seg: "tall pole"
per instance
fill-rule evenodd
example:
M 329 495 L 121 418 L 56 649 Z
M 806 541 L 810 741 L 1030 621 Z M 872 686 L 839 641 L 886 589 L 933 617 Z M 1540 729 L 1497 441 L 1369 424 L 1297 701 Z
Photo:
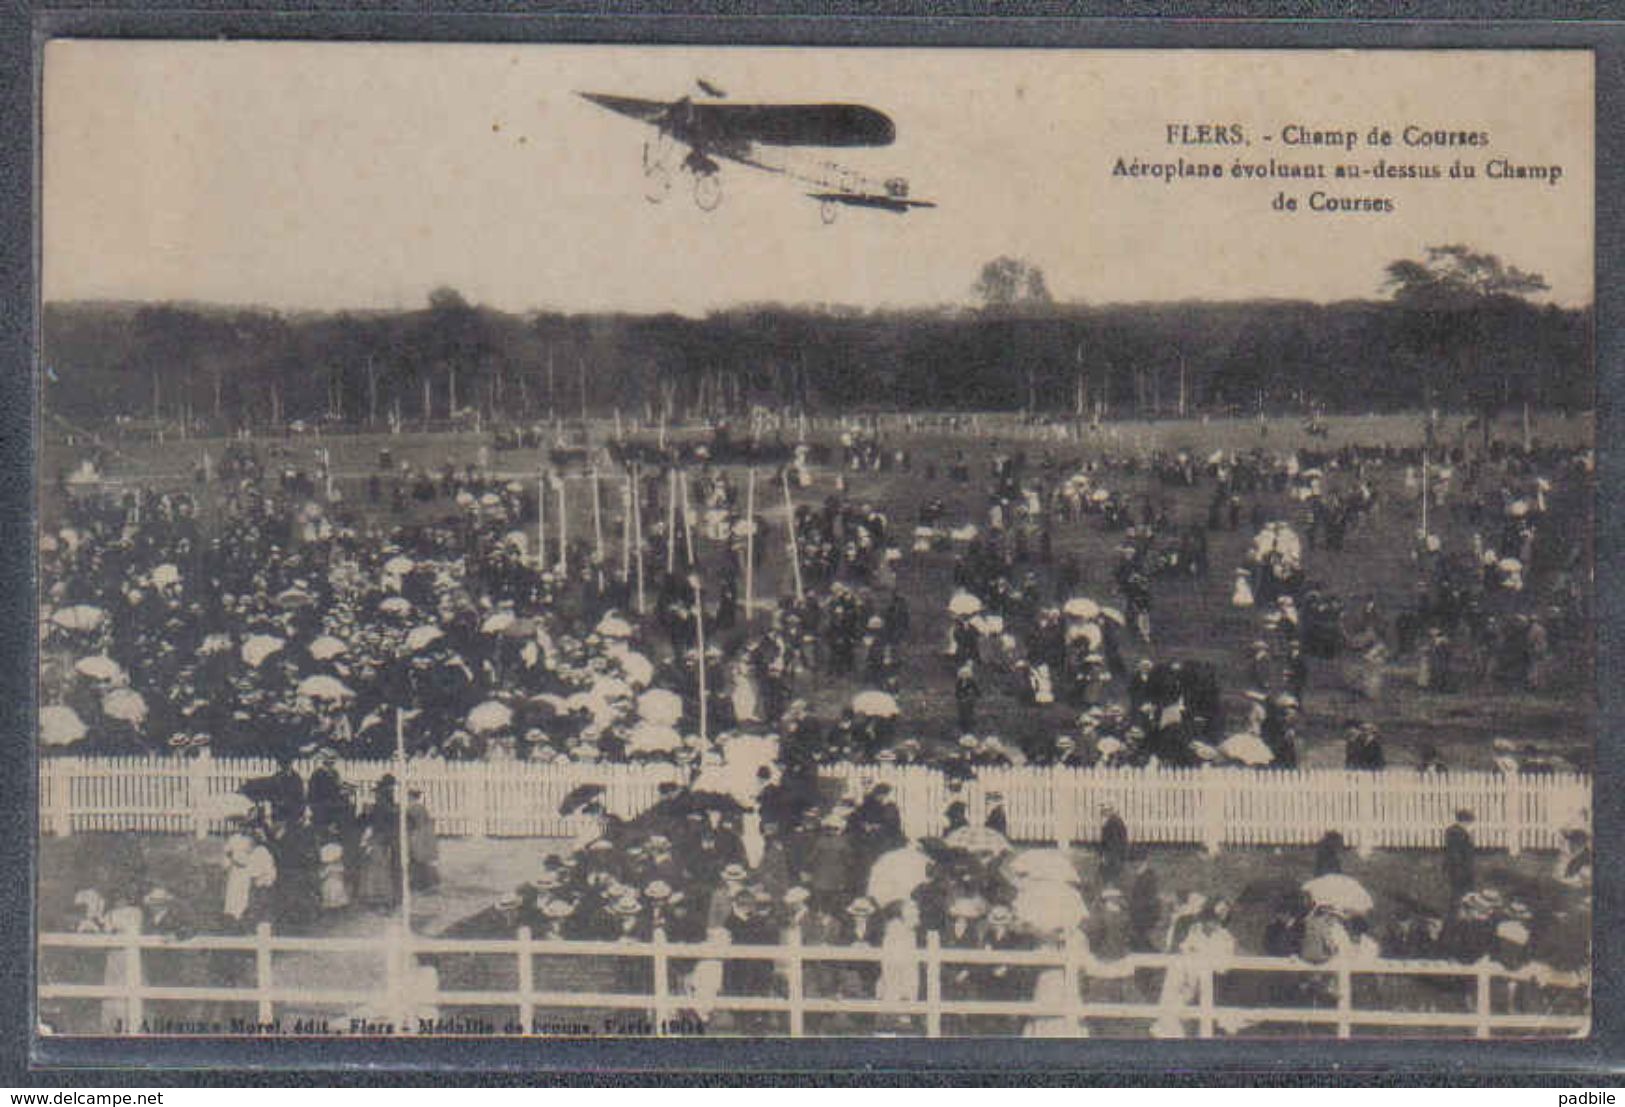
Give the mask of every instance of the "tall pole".
M 623 583 L 631 583 L 631 563 L 634 491 L 633 479 L 629 470 L 623 492 L 623 531 L 621 572 Z
M 685 552 L 688 566 L 692 569 L 696 567 L 696 562 L 693 535 L 692 516 L 688 482 L 684 472 L 680 481 Z
M 788 466 L 781 471 L 782 483 L 787 513 L 786 533 L 793 570 L 794 587 L 798 604 L 804 600 L 802 577 L 799 562 L 799 553 L 796 532 L 794 508 L 789 485 Z
M 674 464 L 669 473 L 670 477 L 668 494 L 667 517 L 668 545 L 666 563 L 666 570 L 668 574 L 674 571 L 675 563 L 678 475 Z
M 600 490 L 597 468 L 592 468 L 591 473 L 592 506 L 595 550 L 595 557 L 600 566 L 604 560 L 604 542 Z
M 546 569 L 546 527 L 548 475 L 545 468 L 538 477 L 538 507 L 536 564 L 539 571 Z
M 566 482 L 562 475 L 557 478 L 558 505 L 560 544 L 558 567 L 561 572 L 568 572 L 567 550 L 568 534 L 568 518 L 566 496 Z
M 636 594 L 637 610 L 640 615 L 645 613 L 644 545 L 642 527 L 642 512 L 638 466 L 635 462 L 631 479 L 633 487 L 632 504 L 632 521 L 634 529 L 633 541 L 637 589 Z
M 1430 483 L 1429 468 L 1429 447 L 1424 441 L 1421 469 L 1421 527 L 1424 544 L 1428 535 L 1429 487 Z
M 756 471 L 753 467 L 748 470 L 747 483 L 745 575 L 745 619 L 748 627 L 754 609 L 754 549 L 756 478 Z
M 404 711 L 397 707 L 396 716 L 396 795 L 398 846 L 397 851 L 400 867 L 402 919 L 404 933 L 411 934 L 411 893 L 406 809 L 408 794 L 406 779 L 406 758 L 404 740 Z

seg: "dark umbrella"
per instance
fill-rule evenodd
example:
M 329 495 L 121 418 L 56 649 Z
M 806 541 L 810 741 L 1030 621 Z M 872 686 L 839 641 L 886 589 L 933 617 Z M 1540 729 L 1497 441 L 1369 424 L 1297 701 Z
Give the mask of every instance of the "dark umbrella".
M 573 814 L 583 809 L 605 793 L 605 786 L 598 784 L 585 784 L 577 787 L 567 794 L 559 808 L 559 815 L 566 816 Z

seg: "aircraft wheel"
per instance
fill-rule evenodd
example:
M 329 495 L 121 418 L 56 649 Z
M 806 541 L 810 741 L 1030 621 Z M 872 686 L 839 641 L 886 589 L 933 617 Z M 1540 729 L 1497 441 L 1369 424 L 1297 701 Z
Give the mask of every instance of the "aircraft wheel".
M 704 212 L 714 211 L 720 204 L 722 199 L 722 188 L 718 175 L 712 173 L 696 176 L 694 184 L 694 194 L 696 205 Z
M 645 172 L 645 187 L 644 194 L 647 201 L 653 204 L 661 203 L 670 193 L 672 186 L 671 172 L 663 166 L 656 165 Z
M 820 218 L 824 225 L 831 225 L 836 221 L 840 207 L 833 201 L 825 200 L 820 202 Z

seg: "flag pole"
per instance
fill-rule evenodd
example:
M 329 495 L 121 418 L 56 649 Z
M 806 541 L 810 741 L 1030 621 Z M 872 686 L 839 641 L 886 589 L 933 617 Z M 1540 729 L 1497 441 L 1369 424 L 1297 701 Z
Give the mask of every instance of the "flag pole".
M 644 544 L 643 540 L 640 486 L 640 471 L 638 465 L 634 463 L 631 479 L 632 485 L 632 522 L 634 530 L 633 540 L 637 587 L 637 608 L 639 616 L 645 614 Z
M 568 520 L 566 494 L 566 482 L 563 476 L 559 475 L 556 479 L 557 484 L 560 545 L 558 568 L 561 573 L 568 573 L 567 553 L 568 545 Z
M 792 560 L 794 585 L 798 604 L 804 600 L 802 577 L 799 562 L 799 554 L 795 524 L 794 507 L 789 485 L 788 465 L 781 472 L 782 482 L 787 512 L 787 539 Z
M 754 608 L 754 543 L 756 486 L 756 471 L 753 467 L 748 470 L 747 485 L 746 531 L 745 586 L 745 609 L 746 625 L 749 626 Z
M 666 570 L 668 574 L 674 571 L 675 563 L 677 507 L 677 491 L 678 479 L 675 463 L 669 471 L 670 476 L 667 508 L 668 534 L 668 543 L 666 563 Z

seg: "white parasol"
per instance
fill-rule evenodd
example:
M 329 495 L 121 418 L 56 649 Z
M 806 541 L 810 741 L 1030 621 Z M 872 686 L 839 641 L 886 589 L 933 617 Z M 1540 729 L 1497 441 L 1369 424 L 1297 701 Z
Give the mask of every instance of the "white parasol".
M 397 556 L 387 560 L 383 566 L 383 574 L 398 577 L 408 574 L 416 567 L 413 560 L 404 556 Z
M 1259 735 L 1248 732 L 1242 732 L 1227 737 L 1218 747 L 1220 752 L 1230 759 L 1246 765 L 1257 766 L 1271 764 L 1274 759 L 1274 754 Z
M 166 587 L 180 583 L 181 575 L 176 565 L 169 563 L 164 563 L 155 567 L 150 574 L 151 583 L 157 587 Z
M 87 734 L 85 725 L 76 712 L 66 705 L 51 705 L 40 708 L 39 716 L 39 734 L 41 743 L 48 746 L 68 745 L 81 739 Z
M 881 907 L 906 899 L 919 887 L 929 881 L 930 858 L 914 846 L 910 845 L 881 855 L 873 862 L 865 893 Z
M 518 619 L 512 611 L 499 611 L 486 617 L 481 624 L 482 633 L 493 635 L 500 634 L 509 629 Z
M 877 718 L 896 718 L 900 713 L 900 709 L 894 697 L 885 692 L 871 690 L 858 693 L 852 700 L 852 709 L 859 715 Z
M 404 644 L 406 651 L 410 653 L 417 652 L 426 648 L 444 637 L 444 633 L 439 627 L 426 624 L 414 628 L 407 634 Z
M 1031 849 L 1014 855 L 1006 864 L 1006 870 L 1017 884 L 1032 883 L 1044 883 L 1074 885 L 1079 882 L 1079 876 L 1070 858 L 1064 851 L 1057 849 Z
M 316 675 L 305 678 L 297 687 L 297 694 L 308 699 L 332 702 L 341 702 L 354 697 L 355 692 L 337 678 L 326 675 Z
M 658 725 L 673 726 L 681 719 L 683 711 L 683 702 L 679 694 L 663 689 L 652 689 L 643 693 L 638 700 L 638 714 L 645 721 Z
M 404 597 L 396 595 L 384 598 L 380 603 L 378 608 L 383 613 L 393 615 L 406 615 L 412 611 L 412 604 Z
M 335 637 L 325 635 L 317 638 L 310 643 L 307 649 L 311 657 L 319 661 L 329 660 L 347 652 L 348 647 L 343 641 Z
M 245 663 L 256 668 L 268 658 L 281 650 L 285 644 L 284 640 L 276 636 L 257 634 L 244 641 L 240 652 Z
M 140 693 L 124 687 L 108 693 L 102 700 L 102 711 L 107 717 L 138 725 L 145 721 L 148 713 L 147 703 Z
M 1072 930 L 1090 916 L 1081 894 L 1073 888 L 1061 883 L 1032 883 L 1020 888 L 1011 907 L 1015 917 L 1033 930 L 1043 933 Z
M 597 625 L 596 632 L 600 635 L 607 638 L 630 638 L 633 633 L 633 627 L 628 621 L 618 615 L 610 614 L 603 617 Z
M 987 827 L 965 826 L 953 831 L 944 841 L 947 846 L 975 854 L 992 856 L 1008 851 L 1009 843 L 1005 836 Z
M 472 709 L 467 716 L 467 725 L 470 731 L 477 734 L 487 734 L 506 729 L 512 722 L 513 714 L 510 708 L 494 699 L 482 703 Z
M 278 594 L 275 601 L 279 607 L 285 610 L 291 610 L 310 606 L 315 603 L 315 599 L 309 592 L 297 587 L 291 587 Z
M 1085 619 L 1095 619 L 1102 613 L 1099 605 L 1094 601 L 1086 597 L 1073 597 L 1067 601 L 1063 608 L 1063 613 L 1070 617 Z
M 959 591 L 952 596 L 948 605 L 948 610 L 952 615 L 969 616 L 975 615 L 982 611 L 983 605 L 981 600 L 969 592 Z
M 633 651 L 628 651 L 616 656 L 616 661 L 629 685 L 635 688 L 646 687 L 652 682 L 654 675 L 654 664 L 643 654 Z
M 1345 874 L 1331 873 L 1311 879 L 1302 886 L 1303 890 L 1317 906 L 1324 906 L 1355 915 L 1362 915 L 1371 911 L 1374 905 L 1373 896 L 1358 882 Z
M 86 632 L 97 630 L 106 616 L 101 608 L 84 604 L 77 604 L 57 610 L 51 617 L 51 623 L 66 630 Z
M 81 675 L 90 679 L 109 682 L 119 681 L 123 676 L 123 669 L 118 663 L 104 655 L 96 655 L 79 659 L 75 665 L 75 671 Z

